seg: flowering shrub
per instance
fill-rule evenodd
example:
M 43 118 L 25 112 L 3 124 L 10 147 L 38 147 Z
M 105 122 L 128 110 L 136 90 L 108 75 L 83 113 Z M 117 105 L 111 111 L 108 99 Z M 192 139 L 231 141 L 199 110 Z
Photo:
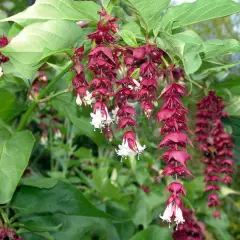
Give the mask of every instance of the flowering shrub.
M 230 0 L 203 0 L 172 7 L 169 0 L 154 0 L 150 2 L 146 0 L 102 0 L 100 5 L 90 1 L 56 0 L 37 0 L 34 5 L 15 15 L 0 20 L 0 99 L 0 239 L 67 239 L 71 240 L 84 239 L 124 240 L 149 239 L 179 240 L 206 239 L 238 239 L 238 220 L 230 213 L 239 211 L 237 197 L 239 193 L 237 183 L 234 179 L 234 166 L 238 165 L 239 125 L 238 93 L 234 88 L 240 84 L 227 76 L 228 68 L 235 67 L 238 63 L 225 63 L 219 59 L 227 55 L 239 52 L 239 41 L 232 39 L 204 41 L 197 33 L 189 29 L 189 25 L 219 17 L 226 17 L 240 11 L 240 4 Z

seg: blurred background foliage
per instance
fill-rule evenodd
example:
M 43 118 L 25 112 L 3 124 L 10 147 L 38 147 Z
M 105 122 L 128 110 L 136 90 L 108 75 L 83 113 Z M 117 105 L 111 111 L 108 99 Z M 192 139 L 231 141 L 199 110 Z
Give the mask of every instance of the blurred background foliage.
M 164 190 L 166 184 L 170 179 L 162 179 L 159 175 L 162 169 L 161 154 L 157 149 L 159 128 L 156 131 L 156 123 L 151 124 L 143 116 L 139 124 L 138 135 L 141 143 L 147 145 L 147 150 L 141 157 L 139 161 L 133 158 L 127 159 L 122 164 L 115 154 L 115 148 L 120 141 L 120 132 L 113 132 L 113 142 L 108 143 L 102 135 L 93 131 L 89 123 L 89 117 L 90 109 L 77 109 L 73 96 L 68 93 L 63 93 L 50 101 L 39 105 L 38 111 L 30 123 L 28 128 L 33 131 L 38 141 L 34 149 L 29 166 L 11 203 L 20 217 L 19 222 L 25 226 L 19 229 L 19 233 L 24 233 L 24 239 L 28 240 L 49 239 L 75 239 L 88 240 L 92 239 L 127 240 L 133 240 L 172 239 L 168 226 L 158 219 L 159 212 L 163 211 L 167 194 Z M 203 193 L 204 188 L 202 172 L 204 167 L 200 162 L 201 153 L 196 149 L 188 149 L 193 158 L 189 165 L 196 178 L 192 181 L 185 182 L 185 186 L 188 193 L 184 202 L 188 208 L 196 209 L 198 218 L 206 224 L 207 228 L 205 234 L 207 240 L 240 240 L 240 166 L 240 72 L 240 67 L 236 66 L 230 72 L 226 71 L 217 72 L 203 81 L 206 87 L 215 89 L 218 94 L 223 97 L 228 105 L 227 110 L 230 116 L 224 123 L 228 132 L 234 135 L 236 172 L 231 188 L 224 187 L 221 193 L 222 205 L 222 220 L 213 219 L 206 203 L 206 197 Z M 224 39 L 233 38 L 239 40 L 240 30 L 240 14 L 209 21 L 191 26 L 203 39 Z M 0 81 L 0 86 L 7 86 L 9 92 L 0 94 L 0 103 L 4 109 L 12 109 L 12 105 L 8 106 L 4 105 L 4 94 L 12 94 L 12 104 L 15 104 L 15 116 L 26 109 L 24 96 L 28 91 L 20 84 L 13 81 L 6 84 Z M 9 16 L 22 11 L 34 2 L 33 0 L 0 0 L 1 17 Z M 190 110 L 190 119 L 194 119 L 196 101 L 197 103 L 205 93 L 194 87 L 190 98 L 183 100 Z M 71 82 L 72 76 L 69 72 L 57 85 L 55 91 L 65 91 Z M 1 118 L 6 122 L 13 122 L 13 112 L 8 110 L 1 114 Z M 41 122 L 48 126 L 48 140 L 43 143 Z M 64 63 L 63 57 L 59 55 L 48 59 L 52 66 L 56 66 L 59 61 Z M 225 60 L 240 61 L 240 54 L 229 55 Z M 124 9 L 117 7 L 113 10 L 116 16 L 124 16 Z M 54 76 L 55 72 L 46 65 L 45 71 L 50 79 Z M 28 176 L 35 177 L 43 177 L 40 181 L 28 181 Z M 80 189 L 83 194 L 77 192 L 69 184 L 73 185 Z M 194 120 L 189 128 L 194 132 Z M 56 128 L 60 130 L 61 136 L 56 135 Z M 184 1 L 174 1 L 174 4 L 180 4 Z M 18 97 L 16 102 L 13 92 Z M 23 211 L 28 208 L 28 215 Z M 6 24 L 3 28 L 10 29 Z

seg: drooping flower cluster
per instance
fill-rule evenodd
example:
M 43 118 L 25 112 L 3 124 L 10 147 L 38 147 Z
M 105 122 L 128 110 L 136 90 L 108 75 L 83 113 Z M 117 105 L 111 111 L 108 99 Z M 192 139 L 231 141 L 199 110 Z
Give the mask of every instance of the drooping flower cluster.
M 7 37 L 3 35 L 0 39 L 0 48 L 2 48 L 8 45 L 9 42 Z M 7 62 L 9 59 L 6 55 L 5 57 L 0 51 L 0 64 L 3 63 Z M 3 75 L 2 68 L 0 65 L 0 77 Z
M 165 87 L 165 88 L 161 94 L 161 98 L 163 99 L 163 106 L 157 114 L 157 121 L 163 123 L 160 134 L 164 136 L 162 140 L 159 145 L 160 148 L 168 147 L 170 149 L 162 155 L 166 163 L 166 165 L 161 175 L 168 176 L 175 176 L 175 181 L 170 184 L 167 188 L 170 194 L 167 202 L 167 206 L 163 216 L 160 215 L 163 221 L 166 221 L 170 223 L 174 220 L 178 226 L 179 223 L 184 223 L 184 219 L 182 213 L 182 204 L 181 195 L 185 195 L 186 193 L 183 185 L 178 181 L 178 177 L 192 177 L 192 175 L 186 166 L 186 161 L 192 159 L 189 155 L 186 150 L 186 146 L 188 142 L 192 147 L 192 143 L 191 141 L 186 133 L 188 129 L 186 121 L 186 115 L 188 112 L 181 101 L 181 97 L 187 95 L 187 91 L 183 86 L 179 84 L 174 82 L 172 71 L 170 69 L 171 80 L 172 78 L 172 83 Z
M 206 176 L 204 180 L 206 184 L 205 191 L 209 193 L 208 198 L 208 206 L 214 209 L 213 216 L 217 218 L 221 217 L 220 213 L 215 208 L 220 205 L 218 193 L 220 189 L 219 183 L 231 184 L 232 179 L 230 175 L 233 171 L 233 165 L 234 165 L 232 160 L 233 156 L 232 150 L 234 146 L 233 144 L 231 135 L 224 131 L 224 127 L 222 122 L 222 118 L 229 116 L 223 110 L 225 106 L 221 97 L 216 96 L 215 91 L 210 91 L 208 95 L 203 98 L 197 105 L 198 110 L 196 115 L 197 119 L 196 126 L 196 142 L 198 142 L 200 151 L 201 151 L 206 155 L 202 158 L 202 162 L 206 165 L 205 171 L 204 172 Z
M 205 239 L 204 234 L 205 225 L 201 222 L 197 221 L 196 217 L 193 211 L 189 210 L 190 209 L 183 208 L 183 216 L 185 220 L 185 222 L 184 223 L 180 225 L 178 229 L 174 231 L 172 235 L 174 240 L 201 240 Z

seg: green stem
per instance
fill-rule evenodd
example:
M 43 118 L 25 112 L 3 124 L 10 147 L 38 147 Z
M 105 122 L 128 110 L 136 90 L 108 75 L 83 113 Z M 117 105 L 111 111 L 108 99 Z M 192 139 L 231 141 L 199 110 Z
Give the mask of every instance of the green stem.
M 56 83 L 57 81 L 61 79 L 61 77 L 65 75 L 72 67 L 73 66 L 73 62 L 72 62 L 66 66 L 49 84 L 47 86 L 39 95 L 37 99 L 32 103 L 26 112 L 22 117 L 18 125 L 17 130 L 17 131 L 21 131 L 25 126 L 28 120 L 28 119 L 34 110 L 37 106 L 39 102 L 49 91 Z

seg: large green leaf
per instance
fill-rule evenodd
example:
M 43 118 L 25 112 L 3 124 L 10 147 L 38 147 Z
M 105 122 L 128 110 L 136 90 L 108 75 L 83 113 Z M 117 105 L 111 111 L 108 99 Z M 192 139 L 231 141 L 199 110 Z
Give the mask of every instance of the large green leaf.
M 96 169 L 93 173 L 93 180 L 95 187 L 100 193 L 102 196 L 107 197 L 114 199 L 120 199 L 122 194 L 120 190 L 115 186 L 112 184 L 108 177 L 108 167 L 102 167 L 98 169 Z
M 153 225 L 142 231 L 133 236 L 130 240 L 160 240 L 158 239 L 167 240 L 171 240 L 172 238 L 171 231 L 167 228 L 162 228 L 158 226 L 154 225 Z
M 29 229 L 33 228 L 33 223 L 38 222 L 39 226 L 34 225 L 35 230 L 37 234 L 42 231 L 46 231 L 46 226 L 50 229 L 58 226 L 62 226 L 56 231 L 51 231 L 51 235 L 56 239 L 60 240 L 69 239 L 69 240 L 82 239 L 87 235 L 88 236 L 94 235 L 110 240 L 114 239 L 119 240 L 117 233 L 112 223 L 115 218 L 98 209 L 88 201 L 78 189 L 71 185 L 61 182 L 59 182 L 56 186 L 50 189 L 43 189 L 26 186 L 20 186 L 17 192 L 15 194 L 11 206 L 14 207 L 21 217 L 19 220 L 21 223 L 23 228 Z M 35 239 L 33 235 L 25 233 L 26 239 Z
M 13 194 L 22 175 L 24 171 L 28 164 L 29 158 L 35 141 L 33 135 L 29 131 L 20 132 L 15 134 L 10 138 L 8 140 L 4 140 L 0 139 L 0 204 L 4 204 L 11 200 Z
M 240 43 L 236 40 L 209 40 L 204 42 L 199 35 L 195 32 L 191 30 L 187 30 L 176 34 L 172 34 L 165 32 L 160 32 L 157 41 L 158 46 L 163 49 L 170 54 L 173 58 L 177 57 L 183 62 L 184 68 L 187 74 L 192 74 L 198 71 L 202 74 L 223 69 L 227 69 L 236 65 L 236 63 L 226 64 L 222 64 L 222 62 L 215 60 L 213 61 L 214 58 L 233 53 L 234 52 L 240 52 Z M 210 64 L 206 64 L 206 60 Z M 202 69 L 202 64 L 205 64 Z
M 234 53 L 240 53 L 240 42 L 234 39 L 222 40 L 214 39 L 216 40 L 211 40 L 205 41 L 203 45 L 204 57 L 206 59 L 217 57 Z
M 10 58 L 11 63 L 15 69 L 23 78 L 28 79 L 32 79 L 37 70 L 44 62 L 48 57 L 56 53 L 70 51 L 73 46 L 78 39 L 82 37 L 83 31 L 79 28 L 77 24 L 68 21 L 60 20 L 52 20 L 42 23 L 35 23 L 24 28 L 16 37 L 12 39 L 9 45 L 1 50 L 2 52 Z
M 146 31 L 151 31 L 154 27 L 160 20 L 162 15 L 162 11 L 167 7 L 170 2 L 170 0 L 160 0 L 162 1 L 156 0 L 149 1 L 147 0 L 140 0 L 142 1 L 136 0 L 124 0 L 124 3 L 131 9 L 132 9 L 135 14 L 136 14 L 140 21 L 142 26 L 144 27 Z
M 189 25 L 203 21 L 226 16 L 236 13 L 240 11 L 240 3 L 235 2 L 231 0 L 198 0 L 192 3 L 186 3 L 176 6 L 169 8 L 167 12 L 162 19 L 158 26 L 159 29 L 167 29 L 171 24 L 173 28 L 179 28 L 177 27 Z
M 10 138 L 12 134 L 12 130 L 11 127 L 6 124 L 5 123 L 5 122 L 0 119 L 0 138 L 4 140 L 8 139 Z
M 9 120 L 12 116 L 14 114 L 15 106 L 15 96 L 9 91 L 5 89 L 1 88 L 0 89 L 0 119 L 5 120 Z
M 84 1 L 78 2 L 71 0 L 37 0 L 35 4 L 24 11 L 17 14 L 8 18 L 4 19 L 0 21 L 13 21 L 18 23 L 22 25 L 27 25 L 38 21 L 55 20 L 53 19 L 60 20 L 67 20 L 76 22 L 81 20 L 84 21 L 96 21 L 99 19 L 99 15 L 96 12 L 100 10 L 100 6 L 95 3 L 91 1 Z

